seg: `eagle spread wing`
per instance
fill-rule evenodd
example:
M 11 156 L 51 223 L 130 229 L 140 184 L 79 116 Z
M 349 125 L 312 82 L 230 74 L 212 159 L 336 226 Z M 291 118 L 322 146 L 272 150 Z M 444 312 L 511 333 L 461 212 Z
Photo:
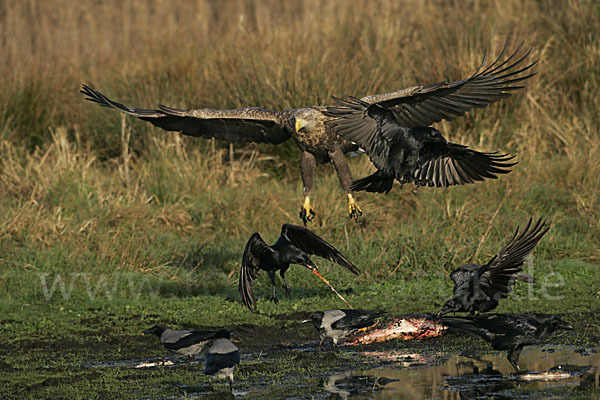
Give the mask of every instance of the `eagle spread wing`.
M 290 243 L 308 254 L 319 256 L 328 260 L 334 262 L 347 268 L 353 273 L 357 275 L 359 273 L 359 269 L 342 254 L 330 244 L 308 229 L 304 227 L 288 224 L 284 224 L 281 233 Z
M 363 97 L 361 100 L 369 104 L 375 104 L 390 109 L 400 124 L 407 127 L 428 126 L 443 119 L 450 120 L 463 115 L 468 111 L 474 108 L 482 108 L 502 98 L 510 96 L 512 91 L 519 89 L 524 86 L 514 85 L 533 76 L 534 72 L 529 71 L 538 61 L 523 66 L 532 49 L 519 56 L 523 42 L 506 60 L 501 61 L 509 46 L 510 40 L 507 40 L 501 53 L 496 60 L 483 69 L 486 59 L 485 53 L 481 64 L 475 73 L 466 79 L 450 82 L 445 81 L 423 86 L 416 86 L 389 93 Z
M 284 126 L 287 112 L 276 112 L 259 108 L 247 108 L 227 110 L 204 109 L 192 110 L 183 110 L 160 105 L 157 110 L 132 108 L 111 100 L 101 93 L 84 84 L 80 92 L 86 95 L 87 100 L 97 103 L 105 107 L 114 109 L 150 122 L 155 125 L 168 131 L 178 131 L 185 135 L 208 138 L 213 138 L 231 142 L 252 142 L 278 144 L 283 142 L 290 137 Z

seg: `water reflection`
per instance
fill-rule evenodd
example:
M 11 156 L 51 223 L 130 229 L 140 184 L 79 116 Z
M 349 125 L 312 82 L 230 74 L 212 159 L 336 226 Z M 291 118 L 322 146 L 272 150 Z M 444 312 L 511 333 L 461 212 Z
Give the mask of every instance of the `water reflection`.
M 404 354 L 397 351 L 355 353 L 366 363 L 372 362 L 376 368 L 360 372 L 348 372 L 331 376 L 323 382 L 323 386 L 328 392 L 337 394 L 338 398 L 367 399 L 476 399 L 480 398 L 513 399 L 523 395 L 523 391 L 534 391 L 563 386 L 570 390 L 578 384 L 582 375 L 593 366 L 600 366 L 600 354 L 594 351 L 580 351 L 574 346 L 545 346 L 526 349 L 523 353 L 521 366 L 528 374 L 527 380 L 514 373 L 504 353 L 483 354 L 480 358 L 470 359 L 459 355 L 423 354 Z M 386 382 L 384 389 L 380 382 Z
M 325 390 L 344 400 L 357 395 L 371 393 L 381 389 L 384 386 L 393 381 L 393 380 L 385 378 L 377 378 L 377 376 L 371 375 L 366 375 L 358 371 L 349 371 L 341 374 L 331 375 L 323 381 L 323 386 Z
M 446 390 L 460 393 L 460 399 L 474 399 L 487 398 L 504 399 L 511 398 L 511 396 L 505 396 L 501 393 L 515 387 L 516 383 L 514 380 L 506 379 L 501 372 L 494 368 L 492 363 L 488 362 L 482 371 L 474 362 L 470 362 L 472 370 L 472 372 L 456 376 L 445 376 Z

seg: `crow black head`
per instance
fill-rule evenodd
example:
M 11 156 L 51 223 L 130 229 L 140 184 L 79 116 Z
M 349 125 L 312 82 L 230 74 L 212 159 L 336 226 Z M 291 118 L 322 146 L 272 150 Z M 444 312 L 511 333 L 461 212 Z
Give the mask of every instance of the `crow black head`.
M 441 132 L 434 128 L 425 126 L 421 126 L 417 127 L 411 128 L 411 131 L 417 140 L 421 141 L 429 141 L 446 142 L 446 140 L 441 133 Z
M 573 326 L 559 318 L 559 317 L 554 316 L 550 321 L 555 331 L 561 329 L 565 330 L 572 330 L 576 329 Z
M 308 317 L 308 319 L 302 321 L 302 323 L 305 323 L 312 322 L 313 324 L 316 328 L 320 327 L 321 323 L 322 320 L 324 316 L 324 312 L 320 311 L 314 311 L 316 312 L 311 312 Z
M 459 312 L 461 309 L 461 304 L 458 302 L 453 298 L 446 302 L 439 313 L 437 314 L 437 318 L 443 317 L 442 316 L 452 312 Z
M 148 329 L 143 331 L 143 334 L 154 334 L 159 337 L 161 336 L 164 331 L 168 329 L 168 327 L 164 325 L 160 324 L 158 324 Z
M 231 331 L 224 329 L 222 329 L 215 332 L 214 338 L 220 338 L 231 339 L 232 333 Z
M 313 262 L 308 255 L 308 254 L 298 249 L 290 249 L 290 253 L 288 256 L 290 264 L 294 264 L 301 265 L 311 270 L 318 270 L 317 266 Z

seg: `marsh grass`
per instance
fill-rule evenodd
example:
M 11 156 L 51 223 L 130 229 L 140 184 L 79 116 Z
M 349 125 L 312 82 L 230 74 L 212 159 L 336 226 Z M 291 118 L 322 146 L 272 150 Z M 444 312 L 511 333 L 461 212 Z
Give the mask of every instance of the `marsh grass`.
M 311 228 L 345 252 L 363 270 L 358 278 L 320 259 L 323 274 L 356 306 L 381 307 L 391 312 L 434 312 L 451 290 L 447 272 L 464 263 L 487 260 L 529 216 L 544 216 L 553 227 L 534 251 L 533 266 L 540 281 L 532 289 L 518 287 L 513 300 L 502 305 L 500 311 L 590 312 L 600 305 L 600 179 L 599 96 L 600 87 L 599 4 L 593 1 L 420 2 L 272 1 L 185 2 L 123 1 L 42 2 L 7 0 L 0 2 L 0 291 L 5 318 L 0 329 L 11 344 L 24 348 L 37 339 L 108 340 L 115 335 L 136 335 L 143 326 L 160 320 L 179 326 L 215 326 L 248 323 L 278 325 L 272 314 L 341 306 L 332 294 L 298 267 L 288 272 L 294 298 L 277 306 L 261 300 L 261 315 L 252 315 L 240 305 L 236 288 L 241 253 L 248 237 L 257 230 L 268 243 L 277 239 L 282 222 L 296 223 L 302 195 L 297 150 L 292 142 L 278 146 L 229 144 L 181 137 L 85 102 L 78 89 L 85 81 L 127 105 L 152 108 L 158 102 L 177 107 L 229 108 L 255 106 L 278 110 L 310 104 L 330 104 L 329 96 L 376 94 L 412 85 L 466 77 L 479 65 L 484 47 L 491 56 L 498 54 L 508 33 L 523 38 L 537 62 L 537 76 L 513 97 L 438 126 L 449 139 L 485 150 L 499 150 L 519 154 L 515 171 L 494 181 L 446 190 L 396 188 L 387 196 L 359 194 L 358 200 L 365 214 L 358 224 L 347 220 L 345 200 L 331 165 L 319 167 L 313 202 L 318 215 Z M 40 277 L 50 285 L 59 275 L 74 286 L 68 301 L 59 290 L 47 301 Z M 362 176 L 374 170 L 366 156 L 349 160 L 354 176 Z M 556 273 L 565 278 L 562 287 L 543 289 L 541 280 Z M 261 276 L 256 287 L 259 298 L 267 294 L 269 283 Z M 581 321 L 580 332 L 597 335 L 598 328 Z M 69 393 L 90 396 L 87 388 L 73 387 Z M 98 325 L 84 323 L 100 308 Z M 544 289 L 563 298 L 548 302 Z M 33 384 L 30 396 L 45 392 Z

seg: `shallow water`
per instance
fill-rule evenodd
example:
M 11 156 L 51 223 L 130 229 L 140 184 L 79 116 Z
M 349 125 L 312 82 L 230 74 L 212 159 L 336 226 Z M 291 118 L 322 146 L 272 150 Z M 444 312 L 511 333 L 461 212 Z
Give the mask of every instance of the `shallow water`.
M 381 352 L 362 352 L 364 356 L 392 362 L 384 367 L 338 375 L 340 384 L 337 389 L 353 389 L 338 391 L 338 396 L 342 398 L 371 399 L 426 399 L 516 398 L 529 397 L 537 391 L 542 398 L 552 396 L 552 387 L 576 387 L 584 373 L 592 366 L 600 366 L 600 354 L 590 349 L 586 349 L 582 352 L 577 348 L 569 346 L 545 346 L 547 347 L 526 348 L 521 357 L 519 364 L 523 371 L 527 370 L 531 373 L 528 378 L 542 378 L 539 373 L 562 365 L 562 375 L 570 378 L 553 381 L 523 381 L 519 378 L 520 374 L 515 374 L 504 353 L 482 355 L 478 360 L 460 355 L 450 355 L 443 363 L 428 362 L 428 358 L 415 354 L 404 354 L 395 351 Z M 371 377 L 372 386 L 351 385 L 348 375 Z M 324 382 L 323 388 L 331 392 L 331 381 L 336 379 L 335 375 Z
M 338 349 L 320 349 L 314 346 L 291 348 L 284 350 L 293 353 L 295 362 L 306 365 L 312 376 L 305 379 L 297 376 L 288 379 L 280 376 L 275 380 L 267 374 L 264 379 L 244 380 L 238 370 L 233 397 L 228 393 L 226 385 L 217 385 L 214 393 L 208 383 L 196 382 L 193 386 L 183 382 L 177 385 L 184 396 L 165 396 L 164 399 L 216 397 L 221 398 L 234 397 L 248 399 L 260 398 L 369 399 L 465 399 L 493 398 L 498 399 L 539 398 L 568 398 L 574 395 L 584 374 L 591 370 L 594 375 L 592 379 L 598 386 L 600 359 L 600 348 L 588 348 L 560 345 L 550 345 L 537 347 L 526 347 L 521 356 L 519 364 L 523 373 L 515 374 L 504 352 L 460 354 L 452 354 L 441 351 L 418 352 L 407 350 L 369 350 L 368 346 L 360 350 L 349 346 Z M 188 360 L 184 358 L 156 359 L 128 360 L 91 364 L 86 367 L 117 368 L 154 368 L 158 365 L 171 368 L 201 368 L 202 360 Z M 348 361 L 349 370 L 335 370 L 326 375 L 314 377 L 313 372 L 328 370 L 328 354 L 335 355 Z M 266 352 L 259 354 L 243 354 L 241 369 L 260 358 L 259 364 L 272 364 L 279 354 Z M 314 352 L 325 352 L 320 362 L 315 363 Z M 542 374 L 550 370 L 551 374 Z
M 556 367 L 563 366 L 555 376 L 563 376 L 559 381 L 524 381 L 519 378 L 520 374 L 515 374 L 504 353 L 485 354 L 476 359 L 454 354 L 435 353 L 423 354 L 400 351 L 373 351 L 353 352 L 354 356 L 361 358 L 366 365 L 379 364 L 379 366 L 362 370 L 342 371 L 320 379 L 308 380 L 306 387 L 306 398 L 377 399 L 470 399 L 484 398 L 507 399 L 538 397 L 543 398 L 569 398 L 569 392 L 577 387 L 583 374 L 591 368 L 600 366 L 600 353 L 593 349 L 584 349 L 568 346 L 548 346 L 525 349 L 519 363 L 522 371 L 529 371 L 528 379 L 548 378 L 540 373 Z M 284 397 L 286 391 L 280 388 L 276 391 L 265 390 L 279 397 Z M 261 392 L 249 390 L 250 395 Z

